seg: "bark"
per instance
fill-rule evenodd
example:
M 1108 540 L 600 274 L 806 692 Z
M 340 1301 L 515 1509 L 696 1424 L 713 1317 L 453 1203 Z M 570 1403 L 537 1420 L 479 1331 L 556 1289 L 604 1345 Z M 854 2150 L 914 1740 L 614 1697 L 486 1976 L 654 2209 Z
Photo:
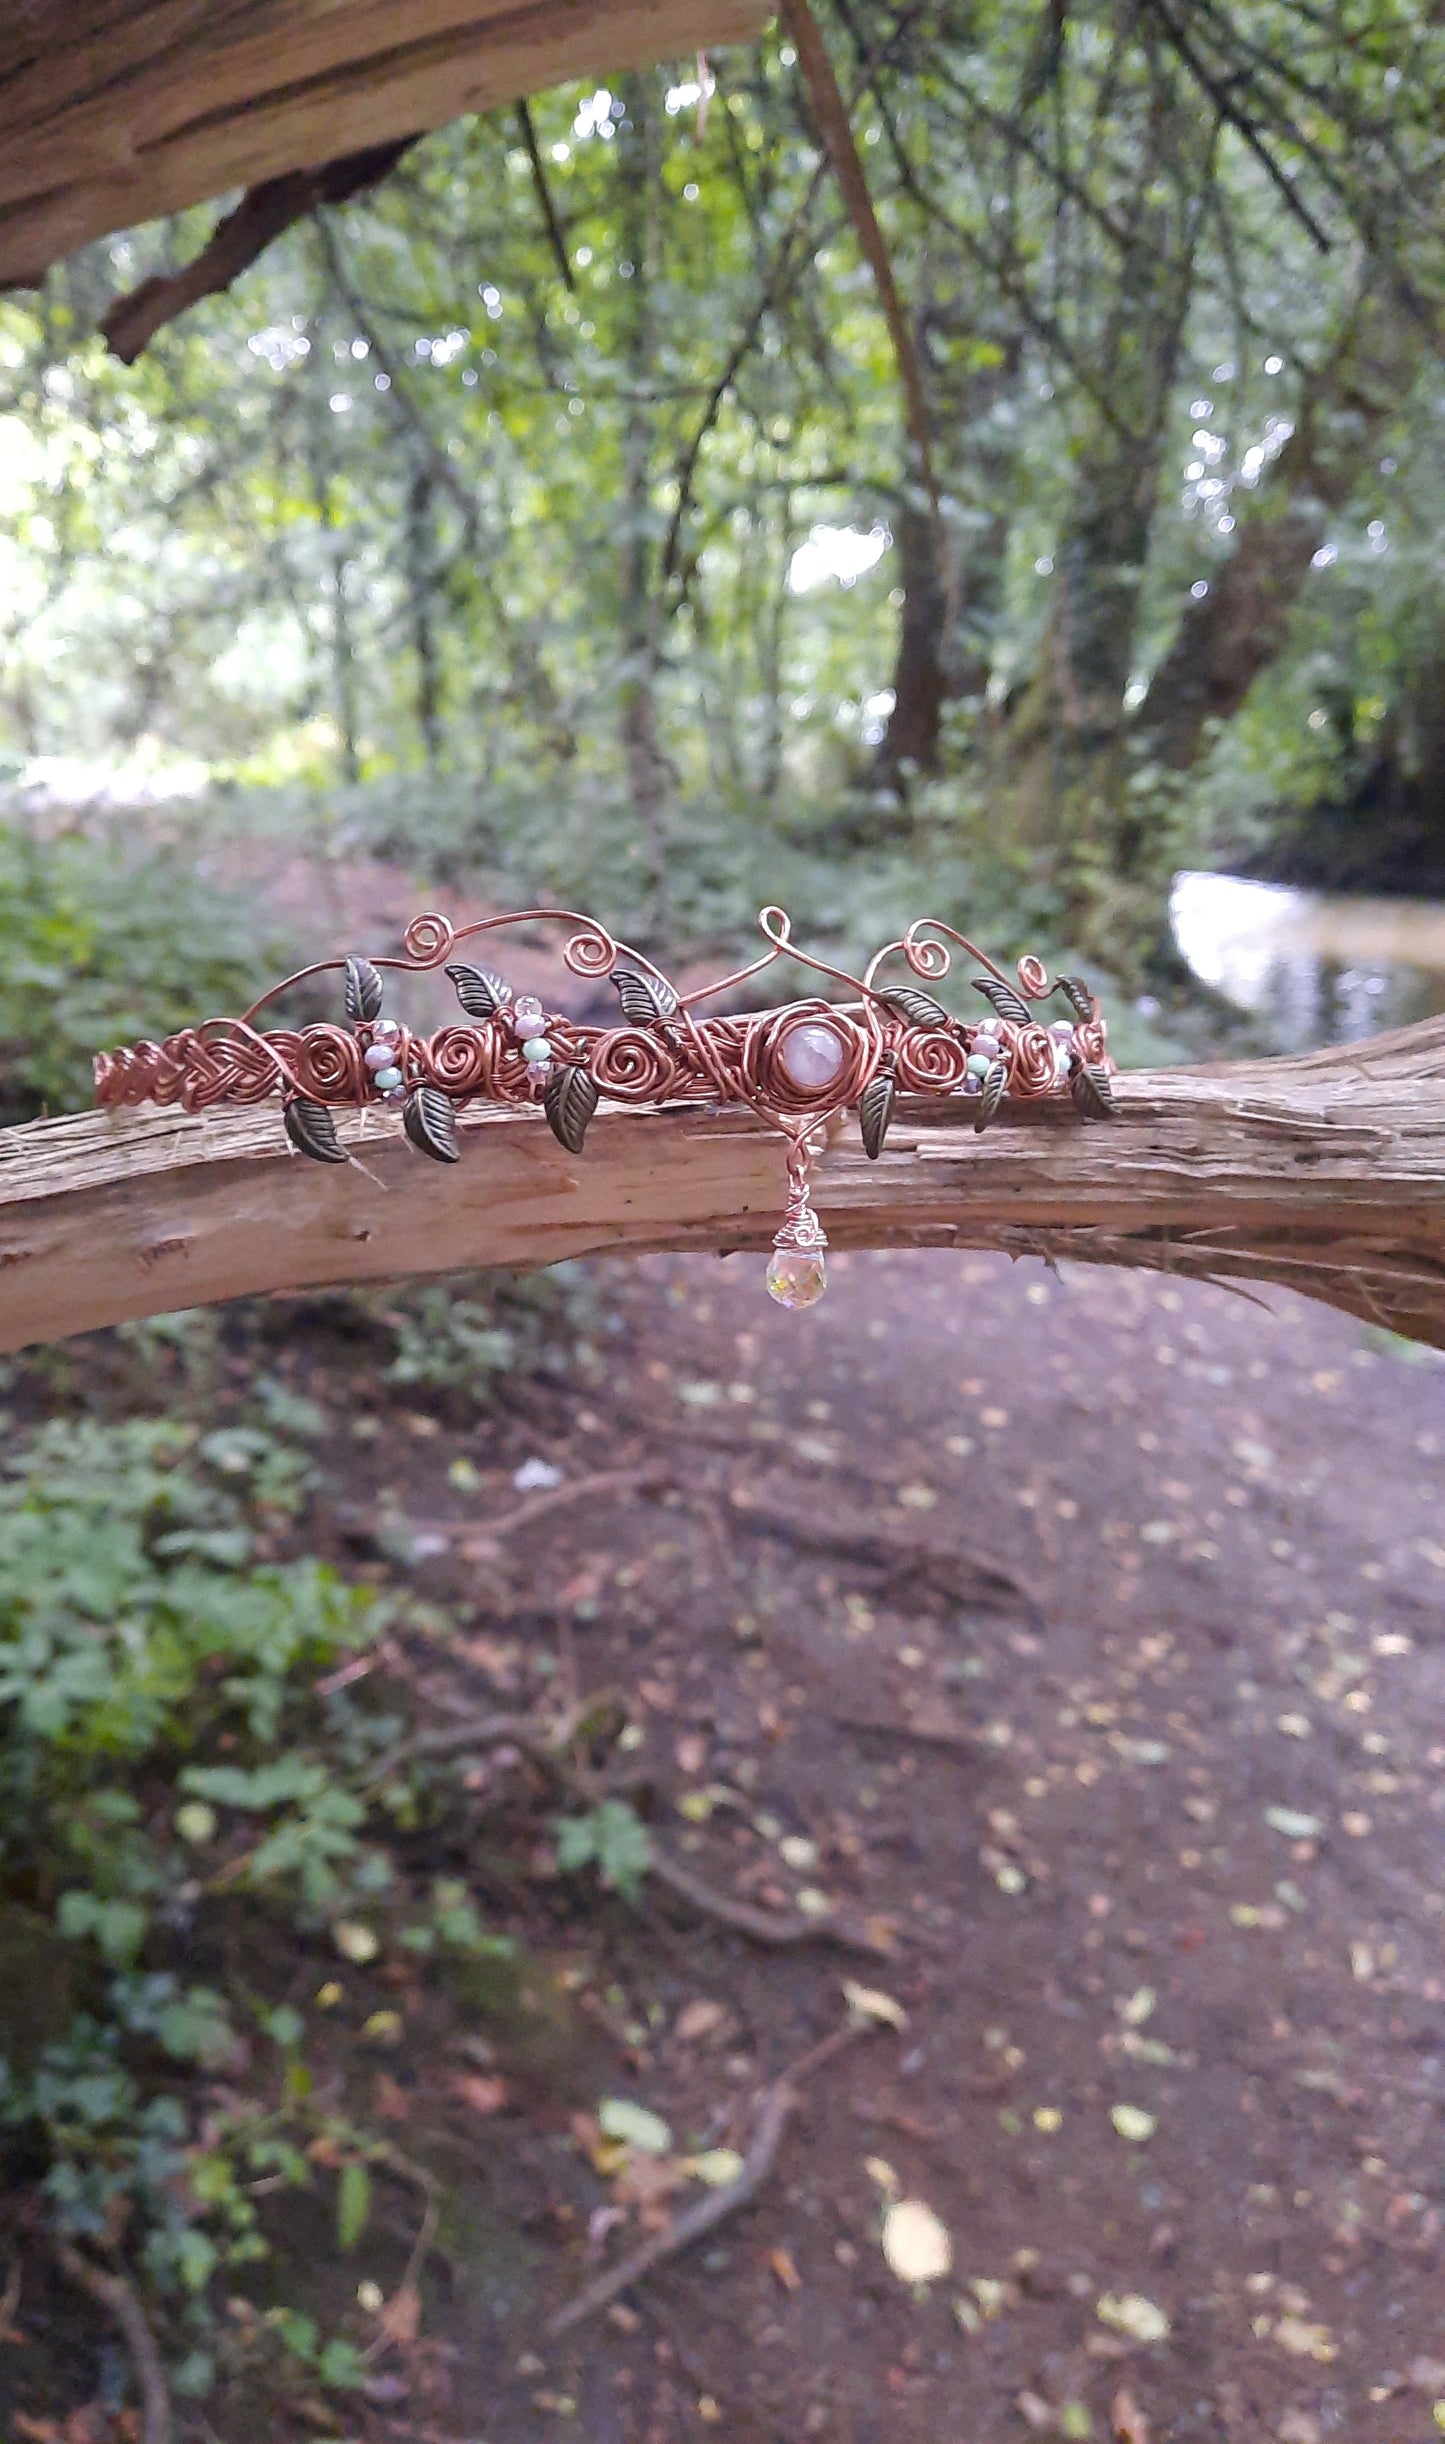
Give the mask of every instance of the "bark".
M 93 1114 L 0 1132 L 0 1349 L 14 1349 L 146 1315 L 243 1296 L 496 1264 L 523 1269 L 595 1252 L 765 1248 L 784 1201 L 780 1141 L 748 1113 L 599 1111 L 581 1158 L 564 1154 L 537 1113 L 462 1112 L 460 1163 L 433 1167 L 410 1150 L 390 1114 L 342 1114 L 338 1127 L 359 1162 L 333 1169 L 291 1153 L 275 1106 L 186 1115 L 170 1110 Z M 835 1247 L 970 1246 L 1288 1287 L 1445 1348 L 1445 1018 L 1407 1031 L 1290 1060 L 1126 1075 L 1116 1080 L 1117 1120 L 1085 1125 L 1058 1103 L 1008 1109 L 980 1140 L 966 1107 L 903 1102 L 879 1162 L 864 1159 L 851 1121 L 838 1130 L 818 1168 L 817 1202 Z
M 766 13 L 754 0 L 525 0 L 499 10 L 487 0 L 349 0 L 343 7 L 310 0 L 63 0 L 0 8 L 0 287 L 38 284 L 50 264 L 95 239 L 234 189 L 253 188 L 587 75 L 606 75 L 756 36 Z
M 1286 640 L 1289 621 L 1332 516 L 1344 507 L 1372 460 L 1430 350 L 1433 334 L 1418 308 L 1405 302 L 1377 275 L 1364 290 L 1334 351 L 1305 387 L 1295 431 L 1274 464 L 1241 526 L 1234 551 L 1202 600 L 1188 607 L 1173 645 L 1159 666 L 1132 728 L 1138 747 L 1155 761 L 1178 772 L 1191 768 L 1209 741 L 1210 725 L 1227 721 L 1240 709 L 1257 677 L 1276 660 Z

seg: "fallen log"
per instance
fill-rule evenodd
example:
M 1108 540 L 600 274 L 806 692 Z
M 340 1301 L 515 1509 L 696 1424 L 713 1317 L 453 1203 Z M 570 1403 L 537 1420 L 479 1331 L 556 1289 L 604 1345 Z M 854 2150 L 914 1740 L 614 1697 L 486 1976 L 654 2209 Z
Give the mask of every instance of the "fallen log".
M 784 1160 L 779 1140 L 747 1112 L 621 1110 L 601 1105 L 581 1157 L 563 1151 L 537 1112 L 474 1107 L 459 1114 L 462 1160 L 446 1168 L 417 1159 L 392 1115 L 371 1109 L 337 1116 L 350 1165 L 321 1166 L 291 1151 L 276 1106 L 186 1113 L 150 1108 L 42 1121 L 0 1133 L 0 1350 L 14 1350 L 133 1318 L 252 1295 L 494 1266 L 525 1270 L 585 1254 L 768 1247 L 783 1204 Z M 986 1136 L 974 1135 L 968 1106 L 902 1098 L 881 1159 L 867 1161 L 851 1121 L 836 1131 L 816 1173 L 816 1200 L 834 1247 L 958 1246 L 1292 1288 L 1379 1325 L 1445 1348 L 1445 1020 L 1297 1058 L 1120 1075 L 1113 1124 L 1081 1125 L 1062 1101 L 1007 1104 Z

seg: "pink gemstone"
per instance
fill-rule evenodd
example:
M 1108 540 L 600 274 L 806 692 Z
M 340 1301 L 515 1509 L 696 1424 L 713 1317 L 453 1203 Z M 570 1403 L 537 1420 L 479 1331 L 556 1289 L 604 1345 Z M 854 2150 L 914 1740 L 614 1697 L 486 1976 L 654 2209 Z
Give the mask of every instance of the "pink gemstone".
M 778 1054 L 780 1064 L 790 1084 L 804 1093 L 825 1090 L 836 1081 L 845 1063 L 846 1049 L 841 1036 L 829 1025 L 820 1021 L 807 1021 L 792 1026 L 781 1039 Z
M 535 996 L 521 996 L 513 1004 L 510 1015 L 518 1036 L 524 1037 L 542 1031 L 544 1016 L 543 1006 Z
M 363 1056 L 365 1065 L 370 1071 L 380 1071 L 393 1065 L 395 1060 L 395 1050 L 391 1043 L 374 1045 L 368 1048 Z

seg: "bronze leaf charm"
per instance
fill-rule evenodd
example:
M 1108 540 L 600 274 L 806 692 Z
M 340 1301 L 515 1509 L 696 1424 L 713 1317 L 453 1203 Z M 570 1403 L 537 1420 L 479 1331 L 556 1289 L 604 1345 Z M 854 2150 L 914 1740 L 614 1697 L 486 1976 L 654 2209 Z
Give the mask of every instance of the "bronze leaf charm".
M 858 1107 L 861 1137 L 865 1153 L 870 1160 L 877 1160 L 882 1151 L 893 1114 L 897 1095 L 896 1078 L 886 1069 L 875 1076 L 861 1096 Z
M 673 988 L 662 979 L 646 976 L 636 969 L 620 964 L 613 970 L 610 980 L 618 995 L 624 1015 L 632 1025 L 651 1026 L 675 1017 L 679 1008 L 679 997 Z
M 558 1069 L 544 1090 L 543 1105 L 547 1120 L 560 1144 L 572 1155 L 582 1154 L 586 1131 L 599 1100 L 599 1088 L 585 1067 L 570 1063 Z
M 1108 1073 L 1099 1065 L 1076 1060 L 1070 1072 L 1069 1089 L 1074 1105 L 1083 1117 L 1095 1119 L 1108 1119 L 1115 1116 L 1115 1107 Z
M 1001 1059 L 992 1063 L 982 1079 L 974 1120 L 974 1133 L 982 1133 L 997 1114 L 1008 1079 L 1008 1064 Z
M 1004 981 L 988 976 L 979 976 L 971 979 L 971 985 L 989 1000 L 1000 1018 L 1021 1025 L 1031 1024 L 1034 1017 L 1027 1003 L 1015 989 Z
M 881 991 L 875 996 L 891 1012 L 911 1026 L 927 1031 L 938 1031 L 954 1024 L 949 1012 L 932 996 L 915 986 L 897 986 Z
M 383 980 L 370 961 L 356 957 L 348 957 L 345 962 L 344 996 L 346 1017 L 353 1022 L 374 1020 L 380 1013 L 383 996 Z
M 350 1158 L 340 1144 L 333 1114 L 325 1104 L 300 1096 L 287 1099 L 283 1109 L 283 1122 L 288 1138 L 296 1149 L 315 1160 L 327 1163 L 346 1163 Z
M 494 971 L 463 962 L 449 964 L 444 971 L 453 985 L 460 1005 L 467 1015 L 479 1021 L 496 1017 L 514 999 L 512 987 Z
M 1059 976 L 1057 988 L 1066 998 L 1081 1021 L 1089 1022 L 1095 1017 L 1098 1006 L 1096 998 L 1088 986 L 1079 978 L 1068 976 Z
M 403 1126 L 408 1139 L 416 1149 L 438 1162 L 451 1163 L 459 1159 L 455 1112 L 451 1099 L 441 1089 L 421 1084 L 407 1095 L 403 1108 Z

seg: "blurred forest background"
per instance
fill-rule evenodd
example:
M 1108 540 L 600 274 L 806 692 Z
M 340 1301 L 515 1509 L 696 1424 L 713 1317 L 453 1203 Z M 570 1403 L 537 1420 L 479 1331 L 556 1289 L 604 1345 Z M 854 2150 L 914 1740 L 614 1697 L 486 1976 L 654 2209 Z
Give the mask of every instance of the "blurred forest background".
M 560 896 L 675 954 L 731 938 L 765 896 L 840 942 L 922 907 L 1085 954 L 1137 992 L 1178 984 L 1164 913 L 1174 872 L 1204 866 L 1394 890 L 1445 889 L 1438 30 L 1415 5 L 878 9 L 847 0 L 828 21 L 832 59 L 897 285 L 890 323 L 788 39 L 554 95 L 428 136 L 374 192 L 291 230 L 226 294 L 184 315 L 125 368 L 95 332 L 115 298 L 198 251 L 210 208 L 86 248 L 33 297 L 0 303 L 0 745 L 14 792 L 166 799 L 167 822 L 111 827 L 104 864 L 167 831 L 312 840 L 320 854 L 379 854 L 516 902 Z M 11 923 L 25 929 L 36 886 L 15 829 L 4 834 Z M 150 1026 L 209 998 L 189 976 Z M 113 1032 L 143 1016 L 122 990 Z
M 789 36 L 551 93 L 419 139 L 380 186 L 294 226 L 234 283 L 118 362 L 99 330 L 117 302 L 206 243 L 212 206 L 93 244 L 0 308 L 0 1111 L 13 1122 L 87 1103 L 92 1050 L 245 1002 L 293 953 L 335 948 L 293 877 L 391 867 L 397 928 L 430 891 L 592 910 L 666 962 L 727 957 L 774 898 L 814 946 L 850 953 L 930 911 L 1007 951 L 1067 957 L 1114 992 L 1125 1059 L 1230 1043 L 1229 964 L 1181 873 L 1420 899 L 1418 931 L 1307 943 L 1303 995 L 1252 988 L 1254 1041 L 1299 1044 L 1445 1005 L 1445 253 L 1439 208 L 1445 32 L 1426 0 L 829 1 L 818 22 L 872 206 L 837 178 L 838 125 Z M 298 2399 L 312 2430 L 382 2435 L 387 2404 L 428 2397 L 421 2293 L 454 2165 L 402 2125 L 465 2015 L 485 2028 L 448 2108 L 488 2119 L 558 2033 L 520 2008 L 534 1945 L 574 1946 L 563 1984 L 645 2069 L 672 1954 L 637 1950 L 669 1773 L 693 1847 L 716 1799 L 695 1729 L 640 1781 L 626 1698 L 589 1710 L 570 1639 L 616 1609 L 618 1678 L 677 1631 L 763 1701 L 735 1741 L 739 1824 L 795 1694 L 758 1625 L 775 1602 L 862 1638 L 893 1580 L 763 1575 L 708 1546 L 685 1588 L 616 1529 L 615 1580 L 546 1527 L 516 1578 L 491 1542 L 619 1450 L 640 1484 L 679 1431 L 715 1438 L 776 1395 L 787 1422 L 757 1464 L 829 1467 L 828 1396 L 793 1417 L 750 1332 L 685 1357 L 614 1278 L 561 1276 L 163 1318 L 13 1362 L 0 1380 L 0 1933 L 4 2229 L 40 2348 L 0 2355 L 0 2399 L 25 2437 L 98 2439 L 184 2435 L 279 2435 Z M 648 2214 L 640 2163 L 673 2143 L 623 2116 L 579 2142 L 592 2186 L 557 2218 Z M 1013 1407 L 1018 1308 L 947 1449 L 959 1466 Z M 863 1837 L 818 1858 L 803 1803 L 754 1824 L 772 1867 L 848 1878 Z M 983 1457 L 947 1519 L 1006 1515 L 1056 1429 L 1040 1412 L 990 1492 Z M 911 1470 L 892 1534 L 915 1536 L 943 1462 L 904 1416 L 874 1474 Z M 1195 1430 L 1259 1364 L 1208 1314 Z M 1193 1493 L 1182 1458 L 1139 1532 L 1160 1572 Z M 1254 1488 L 1293 1432 L 1241 1407 L 1232 1447 Z M 1101 2295 L 1148 2344 L 1168 2334 L 1144 2268 Z M 1166 2076 L 1143 1985 L 1123 2010 L 1131 2078 Z M 502 1762 L 446 1733 L 482 1706 L 517 1733 Z M 1077 2370 L 1036 2431 L 1098 2435 Z M 1104 1308 L 1057 1357 L 1096 1378 L 1114 1349 Z M 1272 1810 L 1304 1878 L 1320 1796 Z M 1090 1534 L 1102 1443 L 1056 1505 Z M 1233 1925 L 1292 1925 L 1299 1883 L 1281 1884 Z M 939 1667 L 942 1703 L 986 1669 L 979 1644 Z M 105 2321 L 119 2321 L 149 2424 L 133 2418 Z M 1199 2382 L 1181 2373 L 1166 2433 L 1190 2437 Z M 970 2335 L 1001 2312 L 991 2277 L 955 2319 Z M 1007 1811 L 989 1875 L 1023 1893 Z M 63 2302 L 90 2292 L 95 2327 L 72 2349 Z M 1297 1392 L 1346 1381 L 1331 1342 Z M 1344 1655 L 1333 1696 L 1349 1707 L 1367 1666 Z M 697 2104 L 703 2155 L 735 2126 Z

